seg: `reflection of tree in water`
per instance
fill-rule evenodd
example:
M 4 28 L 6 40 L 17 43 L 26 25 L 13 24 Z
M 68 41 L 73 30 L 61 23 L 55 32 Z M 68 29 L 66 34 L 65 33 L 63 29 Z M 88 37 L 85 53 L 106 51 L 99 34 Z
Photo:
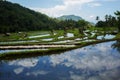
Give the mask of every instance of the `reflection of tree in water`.
M 1 59 L 0 62 L 0 67 L 5 67 L 3 65 L 3 63 L 4 63 Z M 1 80 L 1 78 L 3 75 L 1 71 L 0 71 L 0 80 Z M 1 68 L 0 69 L 1 70 Z
M 116 40 L 116 42 L 111 46 L 118 51 L 119 51 L 120 54 L 120 40 Z
M 38 63 L 37 62 L 36 59 L 35 61 L 35 58 L 31 58 L 30 61 L 33 65 Z M 37 59 L 38 61 L 38 58 L 36 58 Z

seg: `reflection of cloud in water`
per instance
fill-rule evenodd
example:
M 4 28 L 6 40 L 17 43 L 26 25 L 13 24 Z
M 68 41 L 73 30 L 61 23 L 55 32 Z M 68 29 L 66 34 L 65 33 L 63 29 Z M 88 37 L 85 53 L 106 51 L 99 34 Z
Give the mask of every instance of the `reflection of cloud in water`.
M 112 70 L 110 70 L 99 74 L 99 75 L 102 79 L 103 80 L 118 80 L 119 79 L 120 80 L 120 75 L 119 77 L 120 71 L 116 69 Z
M 78 72 L 74 71 L 70 72 L 69 71 L 70 77 L 72 80 L 119 80 L 120 78 L 119 73 L 120 75 L 119 67 L 120 69 L 120 56 L 119 52 L 114 49 L 112 49 L 110 45 L 114 43 L 115 42 L 109 42 L 107 43 L 103 43 L 95 45 L 93 45 L 89 46 L 74 50 L 67 52 L 63 53 L 65 54 L 56 55 L 52 55 L 50 61 L 53 67 L 57 66 L 58 65 L 67 66 L 65 67 L 70 67 L 74 70 L 80 71 Z
M 85 80 L 85 77 L 78 75 L 71 75 L 71 79 L 74 80 Z
M 14 69 L 14 72 L 17 74 L 19 74 L 24 71 L 22 70 L 25 68 L 20 67 L 22 68 L 18 68 Z
M 115 54 L 111 54 L 111 52 L 113 52 L 110 46 L 110 45 L 107 44 L 109 43 L 103 43 L 99 44 L 100 45 L 94 47 L 88 46 L 88 47 L 75 50 L 67 52 L 63 54 L 59 55 L 53 55 L 51 56 L 51 60 L 50 60 L 52 64 L 52 66 L 60 65 L 64 65 L 64 66 L 68 67 L 72 66 L 70 67 L 77 69 L 83 69 L 94 70 L 96 71 L 97 69 L 97 71 L 105 69 L 108 70 L 119 67 L 120 66 L 119 62 L 120 64 L 120 56 L 118 57 L 115 56 Z
M 20 67 L 22 68 L 18 68 L 14 69 L 14 71 L 17 75 L 18 74 L 22 73 L 24 68 Z
M 19 74 L 24 72 L 22 71 L 26 68 L 28 68 L 35 67 L 37 65 L 38 61 L 38 59 L 32 58 L 31 59 L 27 59 L 21 60 L 23 59 L 11 61 L 10 60 L 9 65 L 14 66 L 18 66 L 20 67 L 16 68 L 12 71 L 16 72 L 14 73 L 18 75 Z
M 17 60 L 9 62 L 9 65 L 14 65 L 18 66 L 27 67 L 28 68 L 33 67 L 37 65 L 38 59 L 32 58 L 34 59 L 27 59 L 21 60 Z
M 94 75 L 87 77 L 86 78 L 86 74 L 78 75 L 77 75 L 74 73 L 70 73 L 70 78 L 73 80 L 119 80 L 120 78 L 119 76 L 120 72 L 116 69 L 112 70 L 110 70 L 103 72 L 96 74 L 98 75 Z
M 49 73 L 48 71 L 36 71 L 32 72 L 29 72 L 25 74 L 28 76 L 32 75 L 36 76 L 41 75 L 45 75 Z

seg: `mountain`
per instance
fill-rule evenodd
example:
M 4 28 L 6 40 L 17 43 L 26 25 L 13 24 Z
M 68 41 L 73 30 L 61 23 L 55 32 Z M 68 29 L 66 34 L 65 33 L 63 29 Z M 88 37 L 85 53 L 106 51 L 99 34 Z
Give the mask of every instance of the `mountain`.
M 50 25 L 53 25 L 52 28 L 54 25 L 55 23 L 53 19 L 44 14 L 37 12 L 34 11 L 20 5 L 16 3 L 12 3 L 7 1 L 4 1 L 0 0 L 0 33 L 11 32 L 26 31 L 40 30 L 44 29 L 48 29 L 52 26 Z
M 70 15 L 64 15 L 59 17 L 56 19 L 61 20 L 73 20 L 78 21 L 79 20 L 83 20 L 80 16 Z

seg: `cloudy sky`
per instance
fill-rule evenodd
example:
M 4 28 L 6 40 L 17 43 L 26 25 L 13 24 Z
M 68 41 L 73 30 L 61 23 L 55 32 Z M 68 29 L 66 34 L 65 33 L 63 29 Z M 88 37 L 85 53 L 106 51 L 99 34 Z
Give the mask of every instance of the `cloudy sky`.
M 102 20 L 105 14 L 109 14 L 114 15 L 114 13 L 116 10 L 120 10 L 120 0 L 8 0 L 15 3 L 18 3 L 24 6 L 34 10 L 39 11 L 39 12 L 44 13 L 51 17 L 58 17 L 62 15 L 70 15 L 72 14 L 80 16 L 85 19 L 89 21 L 94 22 L 96 17 L 96 16 L 100 16 L 100 17 Z

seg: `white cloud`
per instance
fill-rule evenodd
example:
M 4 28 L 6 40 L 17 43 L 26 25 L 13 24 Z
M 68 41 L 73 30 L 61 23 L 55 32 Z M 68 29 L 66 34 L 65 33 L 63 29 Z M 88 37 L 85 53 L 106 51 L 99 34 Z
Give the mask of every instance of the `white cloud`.
M 86 10 L 88 9 L 104 6 L 101 2 L 105 2 L 118 1 L 116 0 L 62 0 L 62 4 L 60 6 L 60 4 L 53 7 L 47 8 L 38 8 L 40 7 L 36 8 L 30 8 L 39 12 L 41 12 L 48 15 L 48 16 L 53 17 L 58 17 L 64 15 L 69 15 L 73 14 L 76 15 L 81 16 L 85 19 L 89 21 L 94 22 L 95 21 L 95 17 L 90 17 L 91 14 L 95 14 L 96 12 L 90 10 Z
M 97 15 L 89 15 L 88 19 L 91 20 L 95 20 L 96 16 Z
M 98 3 L 90 3 L 89 6 L 92 7 L 98 7 L 103 5 L 99 3 Z
M 55 17 L 60 16 L 64 14 L 74 14 L 74 11 L 76 13 L 80 12 L 81 7 L 85 4 L 95 1 L 96 0 L 63 0 L 63 4 L 61 5 L 57 5 L 51 8 L 31 8 L 33 9 L 40 12 L 44 13 L 50 16 Z
M 108 2 L 113 1 L 119 1 L 117 0 L 100 0 L 103 1 L 110 1 Z
M 95 16 L 91 15 L 90 18 L 93 18 Z

